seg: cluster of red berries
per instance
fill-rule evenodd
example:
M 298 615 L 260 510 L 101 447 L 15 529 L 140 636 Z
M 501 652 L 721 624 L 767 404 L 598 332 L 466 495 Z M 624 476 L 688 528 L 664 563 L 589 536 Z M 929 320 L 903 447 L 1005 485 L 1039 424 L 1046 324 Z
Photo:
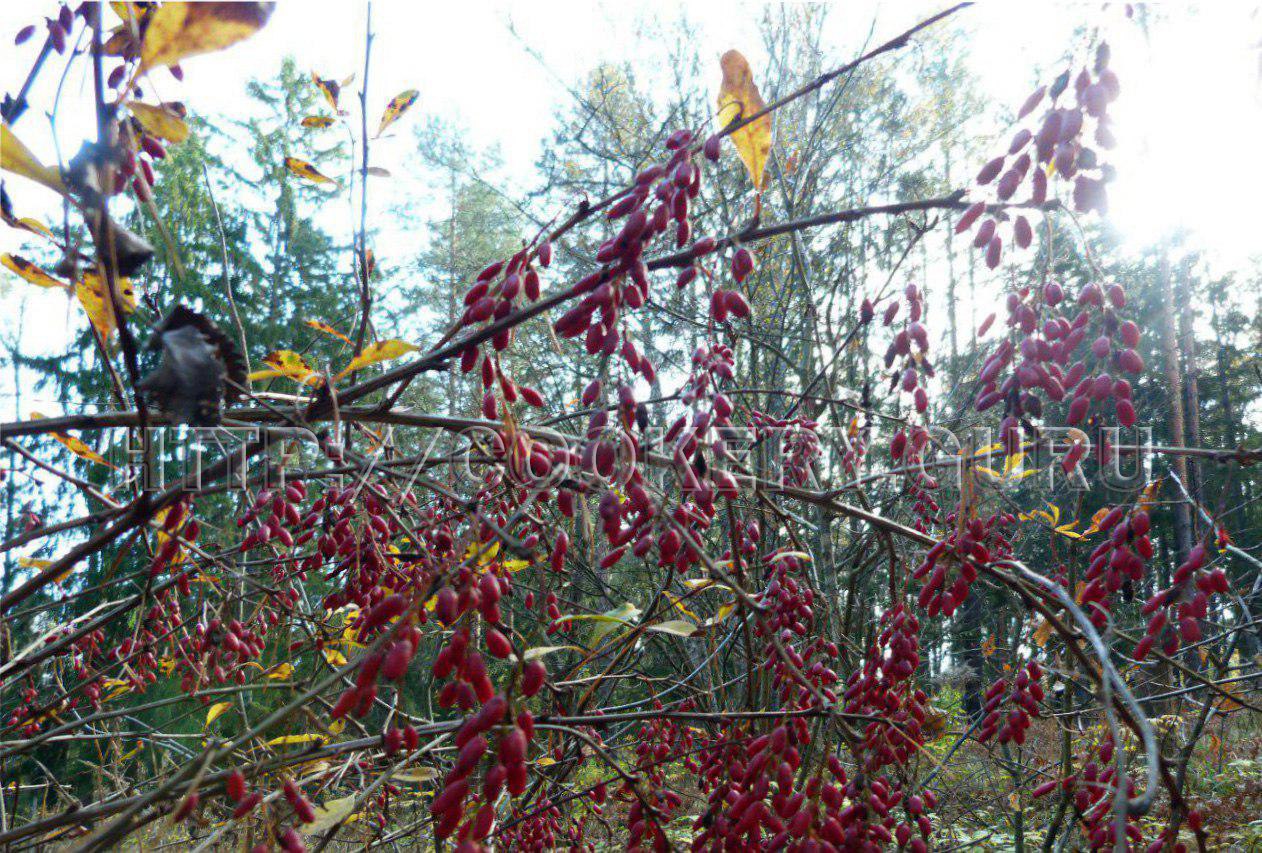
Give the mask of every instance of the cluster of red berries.
M 984 716 L 977 734 L 978 741 L 984 743 L 995 737 L 1001 745 L 1012 742 L 1018 745 L 1024 744 L 1031 717 L 1040 717 L 1039 703 L 1043 701 L 1044 693 L 1041 683 L 1042 669 L 1036 661 L 1031 660 L 1023 667 L 1018 669 L 1016 676 L 1011 681 L 1002 677 L 995 680 L 985 694 Z M 1002 712 L 1005 705 L 1010 706 L 1006 715 Z
M 1143 614 L 1150 617 L 1144 637 L 1138 643 L 1133 655 L 1136 660 L 1143 660 L 1158 641 L 1162 642 L 1162 651 L 1168 656 L 1176 653 L 1181 645 L 1195 644 L 1201 640 L 1202 634 L 1199 622 L 1207 616 L 1210 595 L 1227 593 L 1231 587 L 1224 569 L 1207 567 L 1208 551 L 1204 544 L 1199 543 L 1192 548 L 1184 562 L 1175 570 L 1170 587 L 1156 593 L 1147 601 L 1142 609 Z
M 1072 96 L 1065 96 L 1070 89 L 1071 71 L 1067 68 L 1049 87 L 1041 86 L 1028 97 L 1018 112 L 1019 122 L 1034 114 L 1047 98 L 1051 103 L 1032 126 L 1019 128 L 1005 152 L 984 164 L 975 181 L 979 188 L 995 183 L 993 197 L 1000 202 L 1010 202 L 1024 184 L 1029 186 L 1028 204 L 1039 207 L 1047 201 L 1049 175 L 1072 182 L 1073 207 L 1080 212 L 1108 210 L 1106 186 L 1113 172 L 1087 140 L 1088 130 L 1094 125 L 1094 144 L 1106 150 L 1115 145 L 1107 112 L 1109 104 L 1117 98 L 1120 90 L 1117 76 L 1109 66 L 1110 51 L 1106 43 L 1099 44 L 1091 70 L 1083 67 L 1073 79 Z M 992 269 L 998 266 L 1004 249 L 1000 226 L 1010 221 L 1004 214 L 982 218 L 987 208 L 986 201 L 977 201 L 964 212 L 956 227 L 956 234 L 969 230 L 980 220 L 972 245 L 985 251 L 986 264 Z M 1034 230 L 1024 214 L 1013 217 L 1009 229 L 1013 240 L 1021 249 L 1030 247 Z
M 933 545 L 912 575 L 915 579 L 924 581 L 917 603 L 932 617 L 941 613 L 950 617 L 968 596 L 971 585 L 978 577 L 979 567 L 1012 554 L 1012 543 L 1005 530 L 1017 521 L 1010 513 L 995 513 L 985 519 L 973 518 Z M 948 570 L 953 564 L 957 569 L 953 582 L 947 587 Z M 944 562 L 943 557 L 951 557 Z

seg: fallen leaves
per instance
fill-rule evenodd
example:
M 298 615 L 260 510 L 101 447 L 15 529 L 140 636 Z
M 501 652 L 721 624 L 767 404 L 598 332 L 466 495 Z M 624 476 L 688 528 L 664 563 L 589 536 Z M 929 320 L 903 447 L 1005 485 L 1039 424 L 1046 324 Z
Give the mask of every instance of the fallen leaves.
M 723 128 L 763 111 L 767 107 L 754 81 L 748 61 L 738 50 L 728 50 L 720 59 L 723 76 L 718 97 L 718 124 Z M 760 192 L 764 185 L 764 171 L 770 153 L 772 134 L 771 115 L 767 114 L 730 133 L 730 138 L 747 170 L 755 189 Z
M 189 57 L 223 49 L 254 34 L 268 21 L 274 9 L 274 2 L 169 2 L 161 5 L 148 21 L 141 49 L 141 67 L 146 70 L 176 64 Z

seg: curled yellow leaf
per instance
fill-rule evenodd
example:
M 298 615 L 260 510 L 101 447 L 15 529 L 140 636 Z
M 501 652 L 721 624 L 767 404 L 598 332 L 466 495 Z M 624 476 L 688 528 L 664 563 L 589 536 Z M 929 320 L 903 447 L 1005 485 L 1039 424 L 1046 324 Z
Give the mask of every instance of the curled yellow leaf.
M 305 320 L 304 324 L 323 333 L 336 337 L 348 343 L 352 342 L 347 336 L 329 324 L 319 320 Z
M 319 742 L 323 743 L 326 739 L 324 735 L 309 733 L 305 734 L 280 736 L 267 741 L 267 746 L 279 746 Z
M 723 128 L 761 112 L 767 107 L 754 81 L 748 61 L 738 50 L 728 50 L 720 59 L 723 77 L 718 97 L 718 124 Z M 749 173 L 755 189 L 761 192 L 764 185 L 764 169 L 770 153 L 772 133 L 771 115 L 767 114 L 733 132 L 730 138 Z
M 284 377 L 292 379 L 306 385 L 320 385 L 320 376 L 312 369 L 301 355 L 291 350 L 279 350 L 271 353 L 263 359 L 268 368 L 250 373 L 247 378 L 251 381 L 256 381 L 269 378 Z
M 9 269 L 26 281 L 41 287 L 50 288 L 59 288 L 69 290 L 69 284 L 58 279 L 48 273 L 34 263 L 20 256 L 6 253 L 0 256 L 0 264 Z
M 319 129 L 328 127 L 332 125 L 334 120 L 330 117 L 324 116 L 309 116 L 301 119 L 301 126 L 305 128 Z
M 127 106 L 131 113 L 147 134 L 175 143 L 184 142 L 188 137 L 190 132 L 188 126 L 181 117 L 171 110 L 161 105 L 154 105 L 133 101 Z
M 205 726 L 208 726 L 231 707 L 231 702 L 227 701 L 223 701 L 214 704 L 208 709 Z
M 56 238 L 49 228 L 33 218 L 16 216 L 11 210 L 7 196 L 4 196 L 0 205 L 0 218 L 7 224 L 15 229 L 28 231 L 46 238 L 56 243 Z

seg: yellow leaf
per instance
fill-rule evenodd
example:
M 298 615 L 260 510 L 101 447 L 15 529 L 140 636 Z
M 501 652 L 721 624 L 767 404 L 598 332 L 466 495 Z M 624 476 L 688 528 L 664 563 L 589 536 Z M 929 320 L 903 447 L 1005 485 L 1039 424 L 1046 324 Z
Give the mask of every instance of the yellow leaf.
M 334 721 L 328 726 L 328 730 L 331 734 L 336 735 L 341 733 L 345 729 L 346 723 L 345 719 L 339 719 Z
M 678 610 L 685 615 L 699 621 L 697 614 L 688 608 L 684 603 L 683 599 L 674 595 L 668 591 L 663 593 L 674 606 Z
M 13 133 L 7 121 L 0 122 L 0 168 L 28 178 L 60 193 L 65 194 L 66 188 L 57 169 L 46 167 Z
M 720 58 L 723 77 L 718 97 L 718 122 L 722 128 L 761 112 L 766 106 L 753 79 L 749 63 L 739 51 L 729 50 Z M 730 137 L 750 175 L 754 188 L 760 192 L 764 185 L 764 170 L 771 148 L 772 126 L 770 114 L 766 114 L 732 133 Z
M 320 385 L 320 376 L 311 368 L 300 354 L 290 350 L 277 350 L 265 357 L 264 362 L 269 368 L 250 373 L 247 378 L 252 381 L 276 377 L 286 377 L 307 385 Z
M 531 561 L 520 559 L 511 559 L 503 561 L 502 566 L 505 571 L 510 573 L 514 573 L 525 569 L 532 565 Z
M 268 741 L 266 745 L 271 746 L 279 746 L 319 742 L 323 743 L 326 739 L 323 735 L 311 733 L 304 734 L 279 736 Z
M 669 620 L 664 622 L 649 626 L 647 630 L 669 634 L 682 637 L 691 637 L 698 633 L 699 629 L 697 625 L 686 620 Z
M 720 606 L 719 610 L 715 616 L 704 623 L 707 628 L 727 620 L 736 609 L 736 602 L 729 602 Z
M 1137 505 L 1137 509 L 1148 512 L 1155 501 L 1163 483 L 1165 477 L 1160 477 L 1147 485 L 1142 492 Z
M 81 458 L 114 468 L 110 463 L 79 439 L 62 432 L 54 431 L 52 435 L 55 439 L 66 447 L 73 453 Z M 31 412 L 31 419 L 41 419 L 46 416 L 38 412 Z
M 339 185 L 337 181 L 319 172 L 311 163 L 296 157 L 285 157 L 284 164 L 289 171 L 301 177 L 316 183 L 323 184 Z
M 529 661 L 539 659 L 557 651 L 568 650 L 583 651 L 580 647 L 572 645 L 555 645 L 553 646 L 546 646 L 534 647 L 526 650 L 523 654 L 524 660 Z
M 602 614 L 582 614 L 570 616 L 563 616 L 559 621 L 592 621 L 598 623 L 593 629 L 589 643 L 593 646 L 597 645 L 613 630 L 621 625 L 631 626 L 641 613 L 641 609 L 628 602 Z
M 58 432 L 54 432 L 52 436 L 78 457 L 114 468 L 107 460 L 88 446 L 81 440 L 73 436 Z
M 391 339 L 370 344 L 347 365 L 334 379 L 338 379 L 350 373 L 376 363 L 397 358 L 409 352 L 417 351 L 419 347 L 397 339 Z
M 799 551 L 780 551 L 769 559 L 772 563 L 783 559 L 792 558 L 802 561 L 812 561 L 811 555 L 805 552 Z
M 133 101 L 127 107 L 147 134 L 176 143 L 184 142 L 189 136 L 189 128 L 180 116 L 161 105 L 154 105 Z
M 1004 475 L 1010 474 L 1021 466 L 1026 454 L 1023 452 L 1018 452 L 1006 457 L 1004 464 Z
M 322 806 L 315 807 L 315 820 L 303 825 L 303 832 L 310 837 L 320 834 L 346 819 L 353 813 L 357 796 L 353 794 L 342 798 L 328 801 Z
M 347 336 L 329 324 L 319 320 L 307 320 L 303 322 L 312 328 L 340 339 L 348 343 L 352 342 Z
M 12 213 L 7 204 L 0 208 L 0 218 L 11 227 L 20 230 L 25 230 L 43 237 L 56 243 L 56 237 L 48 228 L 37 220 L 27 217 L 18 217 Z
M 1033 640 L 1039 647 L 1044 647 L 1051 635 L 1052 629 L 1051 623 L 1044 618 L 1036 628 L 1032 635 Z
M 0 264 L 12 271 L 29 283 L 46 288 L 58 288 L 69 290 L 69 284 L 54 277 L 32 262 L 20 256 L 6 253 L 0 256 Z
M 108 292 L 106 281 L 97 272 L 90 270 L 84 273 L 82 278 L 75 283 L 75 293 L 93 325 L 104 339 L 108 339 L 117 327 L 112 301 Z M 136 295 L 129 279 L 121 278 L 115 281 L 121 305 L 125 314 L 134 312 L 136 305 Z
M 1067 537 L 1081 540 L 1084 535 L 1073 530 L 1079 523 L 1078 519 L 1066 524 L 1055 527 L 1055 532 Z
M 227 701 L 223 701 L 218 703 L 213 704 L 208 710 L 206 718 L 206 726 L 208 726 L 231 707 L 231 702 Z
M 327 647 L 322 651 L 328 663 L 336 667 L 346 666 L 347 660 L 341 652 L 333 648 Z
M 437 772 L 432 768 L 424 767 L 414 769 L 405 771 L 401 771 L 391 774 L 392 779 L 398 781 L 418 783 L 429 781 L 437 777 Z
M 1083 532 L 1083 536 L 1091 535 L 1099 531 L 1099 525 L 1111 510 L 1111 506 L 1102 507 L 1093 514 L 1090 527 Z
M 274 8 L 274 2 L 170 2 L 160 5 L 149 21 L 141 48 L 141 63 L 144 70 L 175 64 L 189 57 L 222 49 L 252 35 L 266 23 Z
M 291 677 L 294 671 L 294 667 L 287 662 L 281 664 L 275 668 L 272 672 L 268 673 L 266 677 L 270 679 L 286 679 Z
M 302 119 L 301 126 L 307 128 L 312 128 L 316 129 L 327 128 L 333 124 L 334 119 L 326 116 L 309 116 Z
M 46 569 L 53 564 L 52 560 L 24 557 L 18 559 L 17 564 L 22 567 L 40 570 Z M 73 572 L 75 566 L 70 566 L 52 578 L 54 582 L 60 584 L 66 580 Z
M 401 116 L 405 111 L 409 109 L 416 100 L 420 92 L 414 89 L 409 89 L 397 95 L 390 101 L 383 114 L 377 135 L 381 134 L 387 127 Z

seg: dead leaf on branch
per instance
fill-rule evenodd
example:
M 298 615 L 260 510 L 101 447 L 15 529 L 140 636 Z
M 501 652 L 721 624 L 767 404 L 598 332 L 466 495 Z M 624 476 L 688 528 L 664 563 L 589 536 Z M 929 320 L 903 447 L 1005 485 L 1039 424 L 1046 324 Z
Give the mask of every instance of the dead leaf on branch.
M 738 50 L 728 50 L 720 59 L 723 76 L 718 98 L 718 124 L 723 128 L 761 112 L 767 107 L 755 83 L 748 61 Z M 764 172 L 771 148 L 772 126 L 770 113 L 730 133 L 730 138 L 747 170 L 755 188 L 760 194 L 764 185 Z

